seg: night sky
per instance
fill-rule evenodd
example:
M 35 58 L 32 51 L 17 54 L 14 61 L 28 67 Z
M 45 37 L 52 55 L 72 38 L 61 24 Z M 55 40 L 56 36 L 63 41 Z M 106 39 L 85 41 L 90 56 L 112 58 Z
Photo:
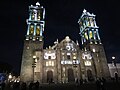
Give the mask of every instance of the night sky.
M 99 32 L 101 39 L 102 42 L 104 46 L 108 61 L 109 62 L 111 62 L 111 57 L 114 56 L 116 57 L 116 60 L 120 62 L 120 12 L 119 5 L 117 1 L 113 0 L 103 0 L 105 1 L 99 0 L 49 0 L 4 0 L 0 1 L 0 51 L 0 61 L 9 63 L 9 64 L 13 66 L 13 71 L 16 71 L 18 74 L 20 70 L 23 46 L 25 37 L 27 31 L 27 27 L 26 20 L 29 16 L 28 10 L 28 6 L 33 5 L 38 1 L 40 2 L 42 6 L 44 6 L 46 10 L 45 21 L 44 42 L 45 42 L 44 47 L 48 47 L 49 45 L 53 45 L 54 42 L 58 37 L 59 41 L 60 41 L 65 38 L 66 35 L 71 37 L 70 38 L 75 41 L 78 40 L 80 44 L 79 27 L 78 23 L 78 18 L 82 15 L 83 9 L 86 9 L 88 12 L 93 13 L 96 15 L 96 22 L 98 27 L 99 25 Z

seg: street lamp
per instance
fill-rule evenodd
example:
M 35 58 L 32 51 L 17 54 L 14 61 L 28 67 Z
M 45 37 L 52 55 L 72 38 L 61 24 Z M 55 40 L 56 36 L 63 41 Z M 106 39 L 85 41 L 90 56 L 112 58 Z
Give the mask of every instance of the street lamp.
M 118 74 L 118 70 L 116 65 L 115 56 L 112 56 L 112 62 L 114 65 L 116 69 L 117 74 Z
M 11 73 L 8 77 L 10 80 L 12 77 Z
M 11 82 L 12 76 L 10 72 L 8 76 L 8 81 Z
M 115 56 L 112 56 L 112 59 L 115 60 Z
M 36 56 L 34 54 L 33 59 L 32 67 L 33 69 L 33 83 L 34 81 L 34 70 L 36 66 L 36 62 L 35 59 L 36 61 Z

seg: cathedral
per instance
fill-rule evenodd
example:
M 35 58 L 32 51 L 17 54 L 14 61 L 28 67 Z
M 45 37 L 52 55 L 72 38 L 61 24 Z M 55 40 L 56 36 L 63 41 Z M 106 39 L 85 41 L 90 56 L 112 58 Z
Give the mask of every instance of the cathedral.
M 49 47 L 49 48 L 44 49 L 43 47 L 44 43 L 44 35 L 43 37 L 44 30 L 45 20 L 44 22 L 45 16 L 45 8 L 42 6 L 37 2 L 35 6 L 31 5 L 30 7 L 29 5 L 29 17 L 26 21 L 28 26 L 27 31 L 24 42 L 24 46 L 23 50 L 21 68 L 20 77 L 21 81 L 26 82 L 34 82 L 38 81 L 41 83 L 46 83 L 50 82 L 59 83 L 67 83 L 74 82 L 77 80 L 84 79 L 88 81 L 92 81 L 96 80 L 96 78 L 100 77 L 109 78 L 110 74 L 104 49 L 104 48 L 99 35 L 99 28 L 96 24 L 95 17 L 95 15 L 88 12 L 84 9 L 82 14 L 80 18 L 76 24 L 79 24 L 80 32 L 80 36 L 82 48 L 80 48 L 78 41 L 75 41 L 71 40 L 69 36 L 67 36 L 61 41 L 55 40 L 54 45 Z

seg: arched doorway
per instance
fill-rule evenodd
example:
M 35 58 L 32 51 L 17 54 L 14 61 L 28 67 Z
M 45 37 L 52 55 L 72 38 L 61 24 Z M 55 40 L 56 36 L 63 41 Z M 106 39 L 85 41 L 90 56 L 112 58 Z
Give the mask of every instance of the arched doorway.
M 74 76 L 74 74 L 73 69 L 69 68 L 68 71 L 68 82 L 74 82 L 75 81 Z
M 88 81 L 93 81 L 94 79 L 92 73 L 93 72 L 89 69 L 88 68 L 87 73 Z
M 50 69 L 48 72 L 47 70 L 47 82 L 52 83 L 53 81 L 53 73 Z
M 116 72 L 115 71 L 114 76 L 116 81 L 118 81 L 118 73 Z

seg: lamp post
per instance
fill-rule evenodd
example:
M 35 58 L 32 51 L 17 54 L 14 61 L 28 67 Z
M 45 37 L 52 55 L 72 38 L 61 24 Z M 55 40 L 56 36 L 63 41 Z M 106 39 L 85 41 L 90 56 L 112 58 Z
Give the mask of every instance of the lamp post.
M 8 82 L 11 82 L 12 78 L 12 74 L 10 73 L 9 72 L 8 78 Z
M 115 56 L 112 56 L 112 62 L 114 65 L 117 73 L 118 75 L 118 70 L 116 64 Z
M 34 81 L 34 70 L 36 66 L 36 62 L 35 59 L 36 61 L 36 56 L 34 54 L 33 59 L 32 67 L 33 69 L 33 83 Z
M 112 62 L 114 65 L 115 67 L 116 65 L 115 56 L 112 56 Z

